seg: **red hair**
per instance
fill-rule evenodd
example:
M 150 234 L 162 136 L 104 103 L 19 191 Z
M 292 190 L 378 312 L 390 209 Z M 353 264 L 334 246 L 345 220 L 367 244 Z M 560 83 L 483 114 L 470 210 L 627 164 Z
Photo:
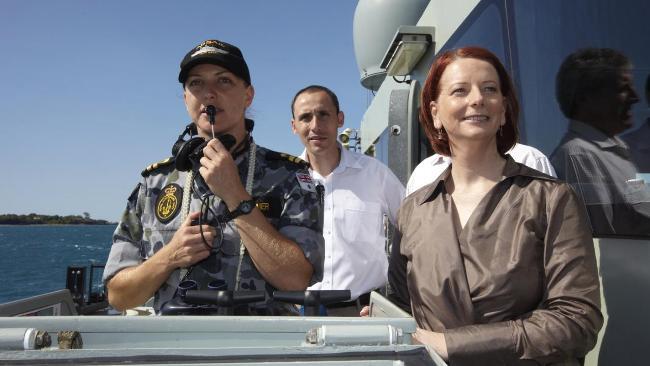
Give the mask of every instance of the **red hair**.
M 497 150 L 502 156 L 513 147 L 518 140 L 518 125 L 519 105 L 512 81 L 505 68 L 498 58 L 491 52 L 486 49 L 478 47 L 463 47 L 457 49 L 449 50 L 438 55 L 430 69 L 422 91 L 419 115 L 421 124 L 434 151 L 439 154 L 446 156 L 451 155 L 448 137 L 444 129 L 436 130 L 430 108 L 430 101 L 437 101 L 440 94 L 440 79 L 447 67 L 456 60 L 464 58 L 471 58 L 485 61 L 491 64 L 497 72 L 499 79 L 501 92 L 505 99 L 505 115 L 506 121 L 497 135 Z

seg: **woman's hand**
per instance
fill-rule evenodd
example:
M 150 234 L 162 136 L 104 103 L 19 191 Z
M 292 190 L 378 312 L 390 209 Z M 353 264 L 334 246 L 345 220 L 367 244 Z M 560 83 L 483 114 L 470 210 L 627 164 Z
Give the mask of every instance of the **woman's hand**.
M 443 333 L 434 332 L 426 330 L 419 328 L 418 327 L 413 335 L 414 342 L 430 346 L 434 351 L 446 361 L 448 360 L 448 356 L 446 342 Z
M 211 191 L 225 202 L 229 210 L 234 210 L 242 200 L 250 199 L 241 181 L 237 167 L 232 158 L 231 154 L 218 139 L 211 139 L 203 150 L 204 156 L 200 159 L 201 167 L 198 171 L 204 179 Z
M 186 219 L 175 233 L 168 245 L 165 245 L 159 252 L 167 258 L 165 262 L 168 266 L 170 271 L 183 267 L 188 267 L 208 257 L 211 249 L 212 243 L 216 235 L 216 228 L 207 225 L 197 226 L 199 225 L 192 226 L 191 221 L 199 218 L 200 212 L 192 212 Z M 204 238 L 207 243 L 208 245 L 204 242 Z M 203 236 L 200 232 L 203 231 Z

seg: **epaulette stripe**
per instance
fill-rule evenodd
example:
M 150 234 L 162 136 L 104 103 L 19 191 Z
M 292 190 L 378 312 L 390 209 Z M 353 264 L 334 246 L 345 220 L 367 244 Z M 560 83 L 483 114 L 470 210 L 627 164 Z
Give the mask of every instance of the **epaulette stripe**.
M 266 158 L 270 160 L 284 160 L 297 165 L 307 168 L 311 167 L 308 162 L 298 157 L 289 154 L 277 152 L 276 151 L 268 150 L 266 154 Z
M 171 164 L 174 161 L 173 158 L 167 158 L 165 159 L 160 161 L 149 165 L 140 173 L 144 177 L 148 176 L 151 173 L 159 168 L 164 167 Z
M 307 163 L 307 162 L 300 158 L 289 154 L 284 153 L 280 153 L 280 156 L 285 159 L 293 163 L 298 164 L 303 164 Z

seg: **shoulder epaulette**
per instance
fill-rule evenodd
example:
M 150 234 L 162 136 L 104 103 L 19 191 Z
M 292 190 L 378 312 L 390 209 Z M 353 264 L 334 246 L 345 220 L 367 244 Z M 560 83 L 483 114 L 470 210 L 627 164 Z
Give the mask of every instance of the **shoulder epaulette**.
M 308 169 L 311 166 L 308 162 L 298 157 L 289 154 L 268 150 L 265 156 L 267 160 L 280 160 L 287 161 L 300 166 L 300 167 Z
M 144 169 L 140 174 L 144 177 L 150 176 L 149 175 L 158 169 L 173 164 L 176 160 L 172 157 L 170 157 L 155 163 L 151 164 Z

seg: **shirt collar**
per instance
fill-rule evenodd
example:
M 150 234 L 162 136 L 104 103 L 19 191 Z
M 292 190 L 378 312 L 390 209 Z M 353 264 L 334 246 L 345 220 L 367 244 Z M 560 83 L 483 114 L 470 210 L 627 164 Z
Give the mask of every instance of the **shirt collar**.
M 530 168 L 525 165 L 517 163 L 508 153 L 505 157 L 506 163 L 503 169 L 501 181 L 513 177 L 520 176 L 524 176 L 549 180 L 556 180 L 556 179 L 534 169 Z M 417 200 L 418 205 L 421 205 L 428 201 L 435 199 L 443 190 L 445 185 L 444 184 L 445 180 L 450 178 L 452 164 L 450 164 L 440 176 L 437 180 L 432 183 L 427 189 L 423 190 L 422 194 Z
M 421 205 L 428 201 L 435 199 L 438 195 L 444 188 L 444 184 L 445 180 L 449 177 L 451 170 L 451 165 L 449 165 L 440 175 L 436 180 L 425 189 L 423 191 L 420 196 L 417 200 L 417 204 Z
M 339 164 L 337 168 L 343 170 L 346 168 L 350 168 L 361 169 L 362 167 L 359 161 L 359 157 L 348 150 L 342 147 L 341 143 L 338 143 L 339 150 L 341 151 L 341 158 Z
M 352 168 L 361 169 L 362 167 L 359 161 L 359 158 L 352 153 L 346 149 L 339 143 L 336 144 L 340 152 L 340 159 L 339 163 L 333 172 L 343 171 L 347 168 Z M 309 163 L 309 159 L 307 154 L 306 147 L 299 157 Z
M 573 132 L 586 140 L 591 142 L 604 149 L 619 147 L 627 149 L 627 145 L 622 140 L 615 136 L 610 137 L 603 133 L 603 132 L 588 124 L 577 120 L 570 120 L 569 127 L 569 131 Z
M 254 143 L 252 135 L 248 134 L 245 139 L 241 146 L 232 154 L 235 164 L 238 165 L 245 159 L 247 158 L 247 154 L 244 154 L 249 151 L 250 147 L 251 144 Z
M 434 154 L 431 159 L 429 164 L 433 166 L 441 164 L 448 163 L 450 162 L 450 158 L 442 155 L 440 154 Z

